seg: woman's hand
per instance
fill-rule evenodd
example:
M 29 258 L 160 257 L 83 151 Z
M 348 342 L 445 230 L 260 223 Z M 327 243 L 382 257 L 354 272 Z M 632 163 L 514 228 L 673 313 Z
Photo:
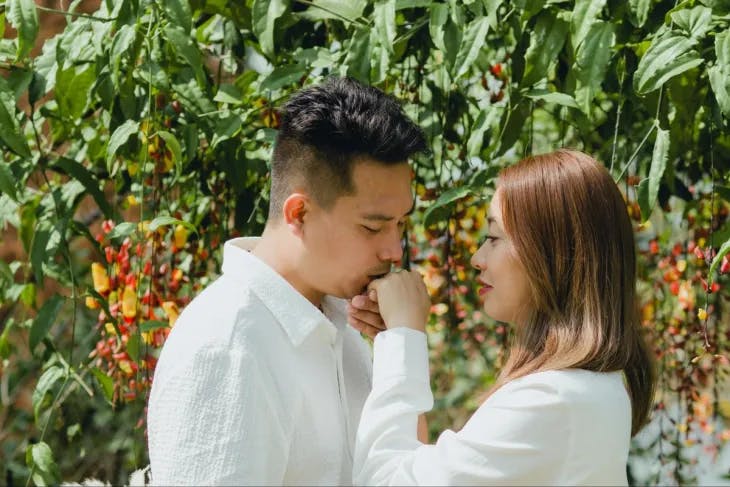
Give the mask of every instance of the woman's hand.
M 431 301 L 421 275 L 417 272 L 405 270 L 388 274 L 384 278 L 373 281 L 368 287 L 369 295 L 374 289 L 381 319 L 382 318 L 386 328 L 391 329 L 397 327 L 406 327 L 425 332 L 425 327 L 431 305 Z

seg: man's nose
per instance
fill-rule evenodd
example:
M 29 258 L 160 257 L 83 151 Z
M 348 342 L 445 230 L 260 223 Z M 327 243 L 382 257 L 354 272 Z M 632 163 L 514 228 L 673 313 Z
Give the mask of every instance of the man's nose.
M 403 256 L 402 236 L 399 232 L 394 236 L 389 236 L 385 242 L 379 253 L 379 259 L 382 261 L 396 262 L 401 260 Z

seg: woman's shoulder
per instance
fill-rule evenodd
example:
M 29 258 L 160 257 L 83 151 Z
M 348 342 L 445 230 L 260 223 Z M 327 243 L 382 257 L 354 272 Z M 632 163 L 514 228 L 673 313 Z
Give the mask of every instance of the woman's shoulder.
M 536 372 L 510 381 L 497 392 L 506 395 L 512 395 L 521 391 L 526 392 L 531 391 L 552 397 L 554 400 L 565 401 L 575 404 L 590 402 L 600 402 L 604 403 L 618 401 L 622 402 L 627 399 L 627 395 L 623 380 L 623 375 L 622 371 L 606 372 L 598 372 L 581 369 L 562 369 Z

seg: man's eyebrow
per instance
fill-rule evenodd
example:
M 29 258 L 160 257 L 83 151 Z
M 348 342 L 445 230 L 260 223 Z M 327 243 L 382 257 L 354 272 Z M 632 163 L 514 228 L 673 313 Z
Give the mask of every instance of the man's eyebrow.
M 377 213 L 373 213 L 371 214 L 366 214 L 362 216 L 364 220 L 377 221 L 390 221 L 395 219 L 395 217 Z M 414 202 L 404 216 L 409 216 L 414 212 L 415 208 L 415 202 Z

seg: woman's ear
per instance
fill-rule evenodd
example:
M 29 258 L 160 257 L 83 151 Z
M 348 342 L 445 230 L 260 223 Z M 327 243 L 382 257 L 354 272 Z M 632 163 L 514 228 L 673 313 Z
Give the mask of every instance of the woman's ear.
M 310 202 L 308 196 L 302 193 L 292 193 L 285 201 L 283 205 L 283 216 L 286 224 L 295 236 L 301 236 L 304 229 L 302 229 L 305 217 L 310 208 Z

